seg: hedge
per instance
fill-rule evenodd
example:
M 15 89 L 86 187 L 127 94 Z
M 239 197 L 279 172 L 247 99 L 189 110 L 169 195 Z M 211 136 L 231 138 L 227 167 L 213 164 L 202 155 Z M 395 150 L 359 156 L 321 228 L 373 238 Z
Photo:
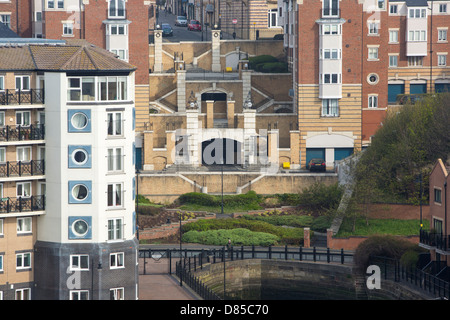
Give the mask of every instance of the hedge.
M 230 239 L 232 244 L 233 245 L 241 245 L 248 246 L 252 245 L 265 246 L 275 245 L 279 239 L 277 236 L 262 232 L 254 232 L 247 229 L 240 228 L 229 230 L 220 229 L 222 230 L 194 231 L 190 231 L 182 235 L 182 241 L 189 243 L 197 243 L 209 245 L 226 245 Z
M 210 207 L 220 206 L 222 200 L 221 196 L 215 196 L 207 194 L 195 192 L 192 192 L 181 195 L 178 200 L 181 205 L 186 204 L 195 204 L 205 206 L 212 206 Z M 223 199 L 225 205 L 229 207 L 236 207 L 244 205 L 254 204 L 258 204 L 262 200 L 262 196 L 258 195 L 255 191 L 250 191 L 245 194 L 233 195 L 225 195 Z

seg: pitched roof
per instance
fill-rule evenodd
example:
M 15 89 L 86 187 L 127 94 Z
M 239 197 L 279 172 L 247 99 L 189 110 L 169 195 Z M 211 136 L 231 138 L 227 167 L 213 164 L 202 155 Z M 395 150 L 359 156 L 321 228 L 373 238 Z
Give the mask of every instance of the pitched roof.
M 132 71 L 137 68 L 130 64 L 117 58 L 117 56 L 108 51 L 93 45 L 83 40 L 78 40 L 74 41 L 67 41 L 65 45 L 32 44 L 14 45 L 8 45 L 0 46 L 0 70 L 30 70 L 53 71 Z

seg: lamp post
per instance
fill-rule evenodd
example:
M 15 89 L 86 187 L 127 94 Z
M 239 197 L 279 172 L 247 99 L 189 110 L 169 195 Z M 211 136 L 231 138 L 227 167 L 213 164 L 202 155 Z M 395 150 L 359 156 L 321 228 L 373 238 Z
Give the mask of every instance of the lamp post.
M 138 169 L 136 169 L 136 219 L 135 224 L 136 232 L 136 236 L 139 242 L 139 210 L 139 197 L 138 199 L 139 191 L 139 178 L 140 170 Z
M 181 231 L 182 223 L 181 219 L 182 221 L 181 210 L 179 213 L 179 224 L 180 224 L 179 228 L 180 246 L 180 269 L 181 271 L 182 263 L 182 229 Z M 180 272 L 180 286 L 182 286 L 182 272 Z

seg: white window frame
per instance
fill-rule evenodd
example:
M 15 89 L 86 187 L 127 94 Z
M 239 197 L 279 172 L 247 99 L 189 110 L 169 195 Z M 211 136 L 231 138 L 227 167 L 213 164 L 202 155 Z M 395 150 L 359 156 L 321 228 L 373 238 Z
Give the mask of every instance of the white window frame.
M 31 161 L 32 157 L 32 148 L 29 146 L 25 146 L 21 147 L 16 147 L 16 158 L 17 162 L 22 162 L 26 163 Z
M 395 4 L 390 4 L 389 14 L 392 15 L 398 15 L 399 9 L 398 11 L 398 6 L 397 4 L 393 5 Z
M 341 83 L 341 74 L 334 73 L 330 73 L 330 74 L 327 73 L 322 75 L 322 84 L 337 84 Z
M 4 271 L 4 266 L 3 268 L 4 263 L 4 259 L 3 257 L 5 256 L 1 255 L 0 256 L 0 272 Z M 0 301 L 1 299 L 1 294 L 0 295 Z M 1 293 L 1 290 L 0 292 Z
M 423 57 L 421 56 L 412 56 L 408 57 L 408 66 L 411 67 L 422 67 L 423 65 Z
M 19 198 L 19 197 L 24 198 L 30 198 L 32 194 L 32 186 L 31 182 L 17 182 L 16 185 L 16 197 Z M 19 186 L 21 186 L 22 192 L 22 194 L 19 194 Z M 26 194 L 27 189 L 29 190 L 29 194 Z
M 278 13 L 277 15 L 278 10 L 276 9 L 269 9 L 268 12 L 268 28 L 273 28 L 278 27 Z M 275 22 L 275 24 L 272 23 L 274 18 Z
M 331 60 L 337 60 L 341 59 L 341 50 L 339 49 L 330 49 L 326 48 L 328 49 L 321 49 L 320 52 L 321 54 L 320 59 L 326 60 L 330 59 Z
M 11 29 L 11 14 L 0 14 L 0 22 L 6 25 L 7 27 Z
M 72 22 L 64 22 L 63 25 L 63 36 L 73 36 L 74 34 L 73 30 L 74 28 L 74 23 Z
M 15 300 L 31 300 L 31 289 L 29 288 L 23 288 L 21 289 L 16 289 L 15 292 Z
M 376 21 L 368 21 L 368 35 L 372 35 L 371 36 L 375 35 L 379 35 L 379 33 L 380 23 Z
M 17 234 L 25 234 L 32 233 L 32 217 L 18 217 L 16 221 L 16 224 Z
M 125 18 L 126 14 L 126 1 L 124 0 L 109 0 L 108 3 L 108 18 Z M 124 14 L 120 15 L 119 3 L 122 3 L 123 5 L 123 13 Z M 114 3 L 114 8 L 111 8 L 111 3 Z M 114 12 L 111 11 L 114 10 Z
M 423 42 L 427 41 L 427 31 L 425 30 L 410 30 L 408 33 L 408 41 L 413 42 Z
M 125 268 L 125 257 L 124 252 L 119 252 L 115 253 L 111 253 L 110 256 L 110 269 L 120 269 Z
M 89 300 L 89 290 L 70 290 L 70 300 Z M 85 299 L 81 299 L 83 294 L 86 294 Z
M 342 30 L 341 24 L 324 24 L 322 25 L 321 26 L 321 34 L 324 35 L 340 35 Z
M 4 219 L 0 219 L 0 235 L 4 235 Z M 2 196 L 3 198 L 3 195 Z
M 110 111 L 112 112 L 107 112 L 107 135 L 109 136 L 122 137 L 123 135 L 124 128 L 123 123 L 123 112 L 121 111 Z
M 389 43 L 399 43 L 399 30 L 397 29 L 390 29 L 389 32 Z
M 2 164 L 6 163 L 6 148 L 4 147 L 0 147 L 0 163 Z
M 57 0 L 57 8 L 60 9 L 64 9 L 64 0 Z
M 368 97 L 368 108 L 373 109 L 378 108 L 378 95 L 376 94 L 369 94 Z
M 123 147 L 113 147 L 107 149 L 107 166 L 108 172 L 123 172 L 123 155 L 124 157 Z
M 389 67 L 391 68 L 398 67 L 398 55 L 389 55 Z M 396 63 L 393 63 L 394 62 Z
M 439 13 L 447 13 L 447 4 L 441 4 L 443 3 L 439 4 Z
M 26 127 L 30 126 L 31 122 L 31 112 L 29 111 L 16 111 L 15 116 L 16 114 L 16 126 Z M 18 119 L 20 118 L 20 120 Z M 19 116 L 20 114 L 20 117 Z
M 31 269 L 31 263 L 32 265 L 31 256 L 31 252 L 26 252 L 22 253 L 17 253 L 16 256 L 16 270 L 20 270 Z M 19 257 L 21 262 L 19 265 Z M 28 264 L 24 263 L 28 260 Z M 28 259 L 25 258 L 28 257 Z
M 55 9 L 55 0 L 47 0 L 47 9 Z
M 321 113 L 322 117 L 338 117 L 339 115 L 339 99 L 324 99 L 322 100 L 322 104 Z
M 74 255 L 70 255 L 70 270 L 73 271 L 89 271 L 89 255 L 87 254 L 72 254 Z M 88 266 L 84 267 L 83 267 L 81 262 L 82 258 L 85 259 L 87 259 L 86 265 Z M 73 261 L 77 258 L 78 262 Z
M 0 91 L 5 91 L 5 86 L 4 75 L 0 75 Z
M 379 61 L 379 47 L 377 46 L 368 46 L 368 61 Z
M 29 91 L 30 89 L 30 76 L 28 75 L 17 75 L 19 76 L 15 76 L 15 81 L 16 91 Z M 19 88 L 18 85 L 18 79 L 20 81 Z M 28 81 L 25 81 L 26 80 Z
M 124 300 L 124 288 L 122 287 L 120 288 L 111 288 L 110 291 L 110 296 L 111 300 Z
M 438 42 L 447 42 L 448 40 L 448 29 L 446 28 L 439 28 L 438 31 Z
M 447 53 L 438 53 L 437 56 L 437 65 L 443 67 L 443 66 L 447 66 Z
M 411 18 L 425 18 L 427 17 L 427 13 L 425 8 L 410 8 L 408 13 L 408 17 Z
M 107 207 L 110 208 L 123 208 L 124 206 L 124 187 L 123 183 L 119 182 L 117 183 L 108 183 L 107 188 Z
M 121 240 L 123 239 L 123 218 L 110 218 L 112 219 L 108 219 L 107 230 L 108 241 Z

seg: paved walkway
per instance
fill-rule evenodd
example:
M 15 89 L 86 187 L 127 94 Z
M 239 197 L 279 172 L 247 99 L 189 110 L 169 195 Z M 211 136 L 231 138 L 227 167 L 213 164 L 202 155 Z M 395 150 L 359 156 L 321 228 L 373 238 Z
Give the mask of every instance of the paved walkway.
M 180 286 L 178 281 L 170 275 L 156 275 L 139 275 L 139 300 L 198 300 L 198 298 L 188 289 L 184 286 Z

